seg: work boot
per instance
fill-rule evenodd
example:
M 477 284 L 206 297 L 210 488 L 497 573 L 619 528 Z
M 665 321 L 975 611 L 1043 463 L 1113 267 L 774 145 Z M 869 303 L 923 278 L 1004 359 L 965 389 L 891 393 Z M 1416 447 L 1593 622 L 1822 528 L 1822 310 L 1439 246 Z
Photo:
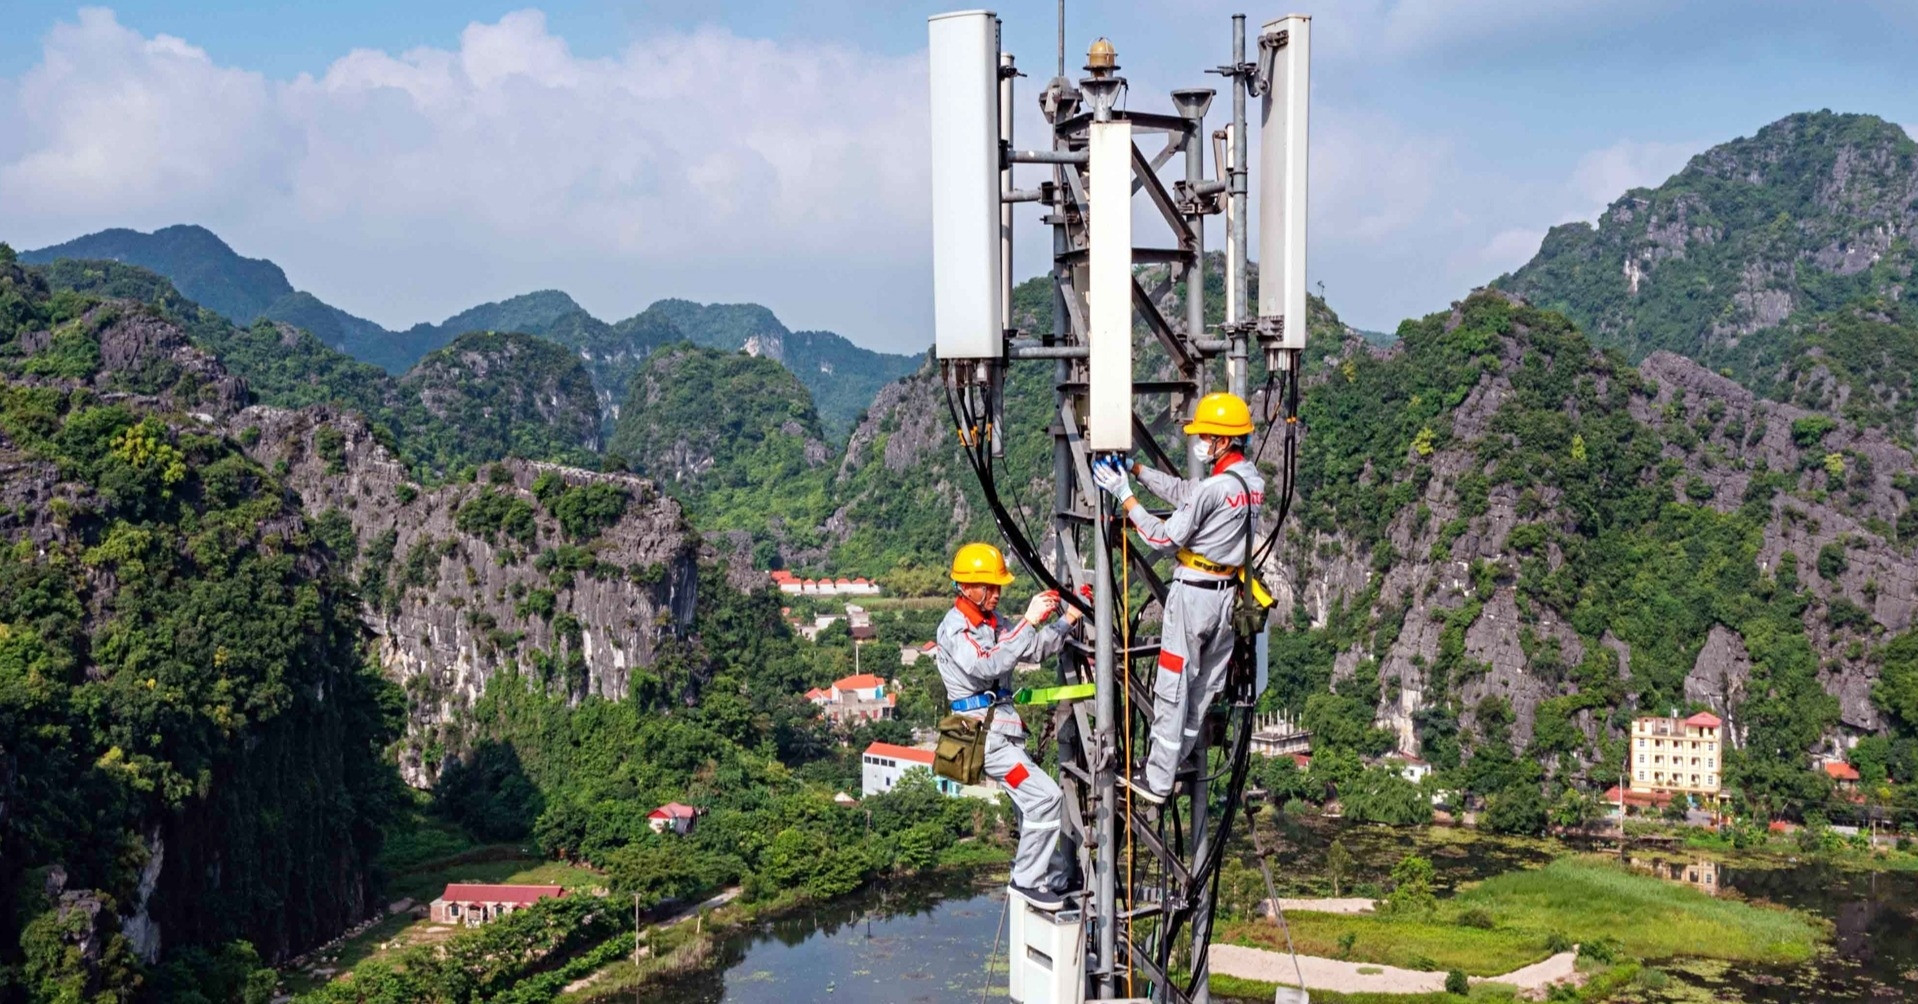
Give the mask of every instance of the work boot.
M 1064 906 L 1065 898 L 1057 892 L 1035 889 L 1019 885 L 1011 884 L 1009 889 L 1037 909 L 1049 912 L 1056 912 Z
M 1143 801 L 1153 808 L 1163 806 L 1167 796 L 1153 792 L 1147 783 L 1143 771 L 1139 771 L 1127 776 L 1123 776 L 1118 779 L 1119 786 L 1130 790 L 1134 798 Z

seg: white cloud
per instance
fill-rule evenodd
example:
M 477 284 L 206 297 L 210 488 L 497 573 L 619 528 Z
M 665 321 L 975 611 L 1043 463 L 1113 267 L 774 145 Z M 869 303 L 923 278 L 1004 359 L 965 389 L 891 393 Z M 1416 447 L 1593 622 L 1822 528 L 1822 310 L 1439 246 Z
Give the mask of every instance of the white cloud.
M 828 289 L 833 277 L 907 267 L 924 256 L 924 55 L 888 57 L 831 45 L 769 42 L 713 28 L 648 35 L 605 59 L 579 58 L 533 9 L 467 27 L 454 50 L 352 51 L 318 75 L 280 81 L 215 63 L 206 52 L 170 36 L 143 37 L 97 7 L 47 34 L 41 62 L 19 80 L 11 106 L 0 106 L 0 131 L 17 133 L 0 165 L 0 225 L 16 245 L 33 246 L 101 227 L 203 222 L 251 254 L 269 254 L 323 298 L 392 326 L 444 316 L 483 297 L 560 284 L 601 312 L 618 315 L 665 295 L 766 299 L 808 321 L 831 323 L 805 295 L 767 298 L 759 278 L 817 272 Z M 684 284 L 695 270 L 708 276 L 702 289 Z
M 1502 230 L 1494 235 L 1479 249 L 1479 259 L 1486 267 L 1498 273 L 1511 271 L 1528 261 L 1537 253 L 1544 235 L 1544 231 L 1521 227 Z
M 1610 146 L 1590 152 L 1581 157 L 1570 178 L 1569 189 L 1583 204 L 1572 208 L 1573 218 L 1594 219 L 1614 200 L 1630 189 L 1642 187 L 1656 187 L 1682 168 L 1692 155 L 1704 149 L 1706 144 L 1694 142 L 1665 143 L 1622 140 Z

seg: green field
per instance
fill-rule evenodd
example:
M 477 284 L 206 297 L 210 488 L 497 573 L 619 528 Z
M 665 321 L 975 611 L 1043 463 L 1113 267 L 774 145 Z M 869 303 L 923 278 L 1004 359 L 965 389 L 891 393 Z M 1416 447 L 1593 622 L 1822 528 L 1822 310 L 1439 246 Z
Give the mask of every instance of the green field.
M 1693 889 L 1629 871 L 1601 857 L 1563 857 L 1542 868 L 1509 872 L 1467 888 L 1426 915 L 1288 913 L 1294 943 L 1301 954 L 1428 970 L 1460 969 L 1472 976 L 1498 976 L 1548 957 L 1553 939 L 1585 944 L 1607 943 L 1619 957 L 1653 960 L 1684 956 L 1742 961 L 1795 962 L 1809 958 L 1826 933 L 1820 923 L 1802 914 L 1713 897 Z M 1224 932 L 1229 942 L 1284 951 L 1284 936 L 1266 920 L 1233 924 Z M 1458 916 L 1475 908 L 1491 916 L 1491 930 L 1461 925 Z

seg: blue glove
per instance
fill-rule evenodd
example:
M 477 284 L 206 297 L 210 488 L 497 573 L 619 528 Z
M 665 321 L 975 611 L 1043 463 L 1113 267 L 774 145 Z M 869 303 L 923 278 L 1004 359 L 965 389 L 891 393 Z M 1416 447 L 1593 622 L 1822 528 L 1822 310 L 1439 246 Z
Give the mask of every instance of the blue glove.
M 1128 479 L 1124 462 L 1115 457 L 1107 457 L 1093 463 L 1092 476 L 1095 483 L 1100 489 L 1112 495 L 1116 501 L 1122 505 L 1125 500 L 1132 497 L 1133 492 Z

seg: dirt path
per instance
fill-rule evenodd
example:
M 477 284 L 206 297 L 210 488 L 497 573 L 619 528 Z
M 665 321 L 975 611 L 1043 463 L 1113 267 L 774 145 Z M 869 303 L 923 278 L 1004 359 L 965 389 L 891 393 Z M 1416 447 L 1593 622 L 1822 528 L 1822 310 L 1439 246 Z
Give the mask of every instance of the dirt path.
M 1365 992 L 1410 994 L 1443 992 L 1446 974 L 1300 955 L 1296 972 L 1291 956 L 1284 953 L 1216 943 L 1210 951 L 1211 970 L 1215 973 L 1264 982 L 1297 985 L 1302 978 L 1306 989 L 1353 993 Z M 1570 978 L 1574 973 L 1575 952 L 1565 952 L 1502 976 L 1472 979 L 1473 983 L 1494 982 L 1529 990 Z
M 1283 910 L 1289 912 L 1313 912 L 1333 914 L 1357 914 L 1373 912 L 1376 904 L 1375 900 L 1363 898 L 1336 898 L 1298 899 L 1281 897 L 1278 901 Z M 1265 914 L 1270 916 L 1269 901 L 1265 901 Z

